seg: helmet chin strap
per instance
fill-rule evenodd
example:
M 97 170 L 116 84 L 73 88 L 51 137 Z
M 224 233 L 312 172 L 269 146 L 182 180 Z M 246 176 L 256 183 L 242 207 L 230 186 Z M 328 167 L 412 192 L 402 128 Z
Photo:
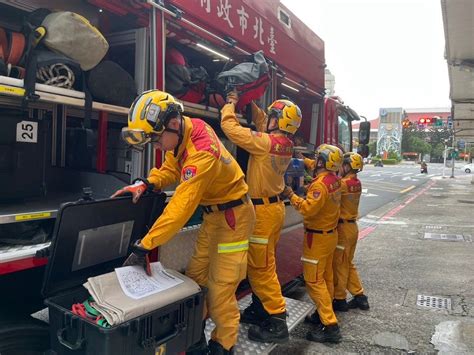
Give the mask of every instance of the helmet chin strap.
M 276 127 L 271 129 L 268 127 L 270 127 L 270 123 L 272 119 L 277 119 L 274 117 L 270 118 L 269 117 L 267 121 L 267 125 L 266 129 L 268 133 L 271 133 L 275 131 L 279 130 L 279 128 L 277 124 Z
M 180 120 L 180 126 L 179 130 L 177 130 L 166 128 L 164 129 L 170 132 L 174 133 L 178 135 L 178 143 L 174 151 L 174 156 L 177 157 L 178 152 L 183 140 L 184 121 L 182 116 L 180 115 L 179 114 Z
M 340 177 L 344 177 L 346 176 L 350 173 L 352 169 L 346 170 L 346 169 L 343 165 L 342 172 L 342 176 Z

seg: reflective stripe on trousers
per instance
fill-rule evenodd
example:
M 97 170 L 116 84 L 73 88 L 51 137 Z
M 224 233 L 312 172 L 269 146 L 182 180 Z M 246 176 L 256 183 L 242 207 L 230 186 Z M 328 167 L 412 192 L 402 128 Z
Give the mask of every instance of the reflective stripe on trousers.
M 246 240 L 245 241 L 230 243 L 219 243 L 218 246 L 218 253 L 232 253 L 242 251 L 247 251 L 249 247 L 249 242 L 250 241 Z

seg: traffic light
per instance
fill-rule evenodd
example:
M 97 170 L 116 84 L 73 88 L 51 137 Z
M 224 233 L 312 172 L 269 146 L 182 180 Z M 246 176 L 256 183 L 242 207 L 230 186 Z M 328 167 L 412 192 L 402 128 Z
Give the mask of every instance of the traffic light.
M 436 127 L 442 127 L 443 125 L 443 120 L 441 118 L 437 118 L 435 124 Z
M 437 118 L 435 117 L 423 117 L 419 119 L 418 122 L 421 125 L 428 125 L 435 124 L 437 122 Z
M 404 119 L 402 122 L 402 127 L 405 128 L 409 128 L 412 124 L 408 119 Z

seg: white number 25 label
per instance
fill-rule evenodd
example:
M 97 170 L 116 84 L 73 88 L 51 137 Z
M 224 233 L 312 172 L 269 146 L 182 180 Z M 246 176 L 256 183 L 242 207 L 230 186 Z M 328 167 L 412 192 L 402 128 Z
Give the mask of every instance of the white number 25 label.
M 22 121 L 17 124 L 16 135 L 16 141 L 18 142 L 33 143 L 37 143 L 38 128 L 38 124 L 37 122 L 27 121 Z

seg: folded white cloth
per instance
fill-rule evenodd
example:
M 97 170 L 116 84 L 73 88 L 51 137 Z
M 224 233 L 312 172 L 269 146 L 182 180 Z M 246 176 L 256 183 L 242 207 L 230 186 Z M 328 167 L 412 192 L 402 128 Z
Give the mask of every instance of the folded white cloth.
M 84 285 L 96 302 L 96 308 L 104 317 L 111 326 L 116 325 L 153 311 L 197 293 L 200 291 L 199 285 L 191 279 L 183 275 L 176 271 L 167 269 L 166 272 L 172 276 L 184 280 L 180 284 L 146 297 L 141 298 L 138 300 L 127 296 L 122 289 L 117 276 L 116 272 L 113 272 L 90 278 Z

